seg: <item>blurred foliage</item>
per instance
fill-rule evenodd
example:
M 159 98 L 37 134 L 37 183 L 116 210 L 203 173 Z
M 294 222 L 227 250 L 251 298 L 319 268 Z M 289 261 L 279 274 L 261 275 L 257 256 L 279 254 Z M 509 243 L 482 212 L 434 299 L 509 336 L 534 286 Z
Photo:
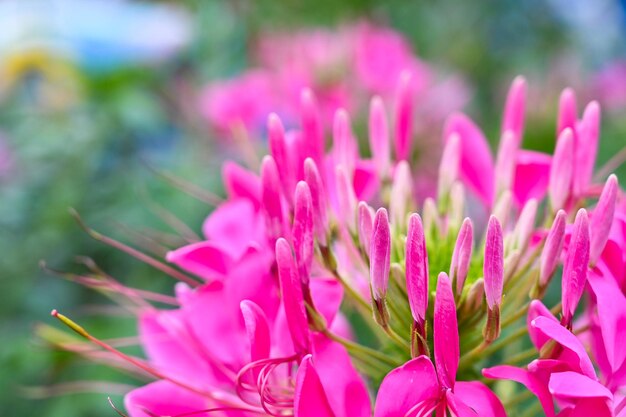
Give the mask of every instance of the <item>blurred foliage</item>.
M 553 58 L 576 47 L 569 30 L 546 1 L 482 0 L 478 2 L 374 0 L 332 1 L 193 1 L 175 2 L 190 11 L 193 19 L 193 42 L 174 58 L 156 65 L 128 65 L 103 71 L 81 68 L 59 56 L 43 55 L 20 62 L 18 79 L 0 101 L 0 130 L 6 134 L 14 159 L 14 170 L 0 182 L 0 332 L 3 342 L 0 346 L 0 415 L 91 416 L 114 415 L 103 394 L 68 395 L 32 400 L 33 387 L 49 387 L 61 382 L 93 379 L 133 383 L 126 377 L 68 354 L 49 349 L 41 340 L 33 337 L 33 328 L 37 321 L 55 325 L 47 316 L 52 307 L 65 311 L 101 337 L 132 336 L 135 332 L 132 320 L 102 314 L 101 307 L 109 304 L 101 295 L 41 271 L 37 263 L 42 259 L 58 270 L 77 270 L 75 255 L 91 256 L 106 271 L 131 286 L 171 292 L 171 280 L 146 266 L 87 237 L 68 213 L 68 207 L 75 207 L 90 225 L 131 243 L 133 238 L 120 224 L 140 231 L 148 228 L 168 232 L 167 226 L 151 211 L 149 201 L 156 201 L 196 230 L 210 208 L 172 186 L 148 169 L 150 165 L 212 190 L 219 190 L 219 165 L 224 157 L 196 112 L 194 93 L 207 80 L 235 75 L 249 65 L 247 48 L 256 33 L 263 30 L 290 29 L 316 25 L 333 26 L 350 20 L 371 19 L 392 26 L 406 35 L 420 56 L 439 65 L 462 72 L 477 92 L 469 111 L 493 140 L 497 134 L 505 88 L 516 73 L 529 74 L 532 89 L 534 79 L 552 70 Z M 552 150 L 557 96 L 564 83 L 544 93 L 553 103 L 543 118 L 531 121 L 526 141 L 533 148 Z M 605 122 L 600 161 L 605 161 L 625 145 L 626 123 L 615 117 Z M 120 395 L 113 399 L 121 406 Z

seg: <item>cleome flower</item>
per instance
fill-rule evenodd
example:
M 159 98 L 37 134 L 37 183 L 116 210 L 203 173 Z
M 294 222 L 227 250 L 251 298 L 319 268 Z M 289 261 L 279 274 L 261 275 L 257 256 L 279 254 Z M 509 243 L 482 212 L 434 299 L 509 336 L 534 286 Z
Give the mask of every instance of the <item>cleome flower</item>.
M 383 99 L 371 100 L 368 142 L 357 139 L 345 109 L 334 114 L 330 139 L 316 99 L 309 89 L 302 94 L 302 124 L 290 135 L 277 114 L 270 115 L 267 122 L 268 152 L 258 170 L 227 162 L 222 173 L 227 196 L 203 222 L 203 240 L 169 251 L 166 265 L 91 230 L 93 236 L 144 260 L 184 282 L 177 284 L 173 309 L 157 308 L 152 294 L 116 286 L 137 313 L 140 341 L 147 359 L 129 357 L 55 311 L 53 315 L 111 355 L 117 365 L 136 367 L 156 380 L 126 394 L 126 412 L 132 417 L 211 415 L 242 416 L 254 415 L 415 417 L 424 416 L 586 415 L 623 416 L 626 354 L 623 342 L 626 306 L 626 204 L 614 174 L 605 179 L 593 176 L 599 137 L 600 111 L 596 102 L 589 103 L 579 120 L 574 92 L 565 89 L 560 99 L 554 155 L 522 149 L 527 84 L 521 76 L 514 80 L 506 100 L 499 143 L 495 158 L 481 129 L 466 114 L 452 114 L 445 123 L 438 179 L 432 186 L 436 196 L 418 200 L 415 185 L 421 175 L 411 156 L 413 134 L 400 109 L 391 125 Z M 505 380 L 520 382 L 531 394 L 527 395 Z

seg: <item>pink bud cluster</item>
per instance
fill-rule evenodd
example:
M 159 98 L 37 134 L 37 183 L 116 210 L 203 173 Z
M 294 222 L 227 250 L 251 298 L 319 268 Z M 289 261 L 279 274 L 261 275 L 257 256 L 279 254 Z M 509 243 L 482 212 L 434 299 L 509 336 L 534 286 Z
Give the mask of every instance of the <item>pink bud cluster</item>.
M 311 89 L 300 94 L 301 114 L 299 128 L 286 132 L 281 117 L 272 113 L 267 120 L 268 152 L 257 171 L 228 162 L 223 170 L 226 198 L 203 223 L 203 239 L 170 251 L 166 259 L 180 271 L 94 232 L 94 236 L 148 262 L 180 280 L 171 310 L 153 306 L 154 296 L 126 289 L 119 296 L 139 314 L 139 337 L 147 357 L 145 363 L 116 350 L 57 312 L 57 318 L 125 364 L 131 363 L 156 379 L 126 395 L 126 407 L 131 417 L 178 416 L 218 412 L 225 416 L 274 415 L 341 417 L 444 416 L 515 416 L 527 405 L 498 380 L 522 383 L 538 400 L 537 405 L 546 416 L 620 416 L 624 408 L 626 353 L 622 343 L 626 332 L 626 205 L 614 174 L 599 185 L 593 174 L 599 136 L 599 106 L 592 101 L 578 120 L 574 93 L 567 89 L 561 97 L 554 155 L 523 149 L 527 82 L 521 77 L 514 79 L 506 102 L 497 152 L 494 156 L 482 131 L 468 116 L 455 112 L 445 123 L 436 195 L 418 200 L 416 189 L 419 167 L 414 167 L 414 93 L 408 73 L 400 72 L 391 114 L 384 98 L 374 97 L 370 103 L 369 138 L 357 138 L 346 110 L 338 109 L 329 126 Z M 348 316 L 367 328 L 370 338 L 362 340 L 349 323 Z M 364 157 L 358 150 L 369 143 L 371 157 Z M 560 291 L 560 303 L 548 296 Z

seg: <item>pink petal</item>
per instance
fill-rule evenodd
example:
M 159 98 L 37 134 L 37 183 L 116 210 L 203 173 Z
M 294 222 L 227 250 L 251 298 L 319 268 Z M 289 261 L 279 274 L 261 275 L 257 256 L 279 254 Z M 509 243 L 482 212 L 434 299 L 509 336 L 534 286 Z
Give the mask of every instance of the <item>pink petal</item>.
M 250 200 L 254 205 L 255 209 L 260 208 L 261 198 L 261 182 L 259 177 L 252 172 L 245 169 L 233 162 L 228 161 L 223 165 L 222 172 L 222 176 L 226 192 L 228 199 L 244 198 Z
M 552 160 L 551 156 L 540 152 L 525 150 L 518 150 L 517 155 L 517 161 L 514 176 L 514 181 L 513 190 L 515 201 L 518 206 L 523 206 L 529 199 L 533 198 L 539 201 L 543 199 L 547 193 L 550 168 Z
M 406 287 L 411 311 L 414 321 L 423 325 L 426 319 L 426 314 L 428 306 L 428 286 L 429 282 L 428 259 L 423 227 L 419 215 L 415 213 L 410 216 L 406 241 Z
M 310 281 L 311 295 L 316 308 L 322 315 L 330 326 L 333 323 L 338 312 L 343 298 L 343 286 L 334 278 L 329 279 L 317 278 Z
M 382 99 L 377 96 L 371 99 L 369 121 L 369 138 L 370 148 L 375 166 L 379 176 L 384 178 L 388 173 L 390 166 L 390 147 L 389 130 L 387 116 Z
M 296 389 L 294 397 L 294 407 L 295 417 L 335 417 L 319 377 L 312 363 L 312 355 L 307 355 L 303 358 L 298 371 L 296 381 Z
M 130 417 L 151 417 L 155 414 L 161 416 L 172 416 L 206 409 L 209 405 L 208 400 L 200 395 L 187 390 L 167 381 L 157 381 L 136 389 L 127 394 L 124 399 L 125 407 L 128 412 Z M 152 415 L 144 411 L 144 409 L 148 410 Z
M 149 311 L 142 313 L 139 318 L 139 339 L 152 367 L 169 376 L 177 379 L 187 381 L 201 387 L 217 382 L 219 375 L 215 374 L 209 363 L 202 357 L 202 348 L 187 339 L 187 330 L 184 325 L 184 313 L 179 310 L 157 312 Z
M 485 293 L 488 306 L 491 310 L 500 306 L 502 298 L 504 271 L 504 260 L 503 237 L 502 228 L 497 218 L 492 215 L 489 220 L 487 230 L 483 271 L 484 275 Z
M 609 279 L 593 274 L 589 274 L 589 283 L 596 298 L 599 322 L 602 337 L 604 344 L 606 356 L 611 367 L 613 373 L 617 372 L 624 364 L 626 360 L 626 323 L 626 298 L 617 285 L 614 280 Z
M 297 274 L 291 248 L 289 244 L 284 238 L 279 238 L 276 243 L 276 259 L 278 270 L 283 303 L 290 332 L 296 353 L 305 353 L 310 352 L 310 340 L 308 324 L 302 292 L 302 286 Z
M 445 396 L 448 410 L 451 415 L 457 417 L 477 417 L 480 415 L 477 412 L 467 405 L 454 394 L 452 390 L 449 389 L 445 391 Z M 446 416 L 445 410 L 437 409 L 437 417 L 441 416 L 444 417 Z
M 597 417 L 614 417 L 614 413 L 610 408 L 605 399 L 594 398 L 590 399 L 585 399 L 577 402 L 576 406 L 573 408 L 569 408 L 562 411 L 559 415 L 559 417 L 586 417 L 590 416 Z M 618 415 L 619 417 L 623 417 L 623 415 Z
M 386 296 L 389 277 L 391 246 L 391 235 L 389 222 L 386 209 L 380 208 L 376 213 L 374 221 L 371 243 L 370 260 L 370 280 L 372 288 L 373 296 L 375 300 L 383 300 Z
M 428 402 L 436 402 L 440 393 L 440 388 L 435 370 L 430 360 L 425 356 L 420 356 L 407 362 L 400 367 L 393 370 L 385 376 L 379 389 L 376 399 L 374 417 L 380 417 L 403 416 L 418 404 Z
M 563 271 L 562 288 L 562 302 L 564 319 L 566 323 L 570 322 L 577 307 L 586 283 L 589 260 L 590 240 L 590 234 L 588 217 L 585 209 L 580 209 L 577 213 L 569 245 L 569 247 Z
M 566 362 L 574 369 L 579 370 L 588 377 L 595 379 L 595 371 L 592 363 L 582 343 L 569 331 L 558 323 L 546 317 L 539 317 L 532 321 L 532 325 L 547 336 L 554 340 L 565 348 L 570 350 L 574 354 L 576 358 L 565 358 Z
M 363 200 L 370 200 L 376 197 L 380 187 L 379 173 L 371 160 L 366 160 L 358 159 L 356 163 L 353 175 L 353 183 L 354 191 L 358 199 Z
M 453 389 L 456 378 L 459 360 L 459 341 L 456 308 L 450 280 L 446 274 L 442 272 L 438 277 L 434 311 L 434 339 L 435 361 L 442 386 Z
M 459 113 L 455 113 L 447 119 L 444 129 L 444 140 L 447 142 L 453 133 L 457 133 L 461 139 L 461 177 L 464 182 L 482 201 L 487 207 L 491 207 L 494 197 L 494 165 L 490 149 L 488 143 L 481 130 L 466 115 Z
M 486 378 L 511 380 L 519 383 L 523 385 L 536 396 L 539 400 L 547 417 L 552 417 L 555 415 L 554 411 L 554 407 L 551 395 L 546 385 L 541 382 L 536 376 L 524 369 L 506 365 L 503 365 L 490 368 L 483 369 L 482 373 Z
M 176 265 L 184 270 L 200 277 L 208 281 L 215 280 L 221 280 L 225 278 L 233 264 L 233 260 L 222 248 L 218 247 L 214 242 L 204 241 L 188 245 L 167 253 L 166 258 L 167 261 Z
M 480 382 L 474 381 L 460 381 L 456 383 L 454 390 L 454 397 L 461 401 L 475 411 L 478 416 L 483 417 L 506 417 L 506 413 L 502 404 L 498 398 L 487 386 Z
M 559 324 L 558 320 L 540 300 L 532 300 L 530 304 L 527 316 L 527 325 L 529 337 L 536 348 L 539 351 L 550 338 L 536 328 L 532 323 L 538 317 L 545 317 Z
M 267 358 L 269 357 L 271 344 L 270 337 L 270 330 L 267 318 L 264 312 L 258 305 L 253 302 L 248 300 L 243 300 L 240 305 L 245 324 L 247 335 L 250 342 L 251 362 Z
M 313 357 L 315 361 L 315 368 L 326 393 L 333 393 L 328 398 L 329 403 L 336 417 L 371 417 L 371 408 L 369 396 L 365 383 L 352 364 L 350 357 L 344 347 L 322 335 L 318 335 L 314 338 L 313 351 Z
M 395 132 L 395 142 L 396 158 L 398 161 L 403 160 L 408 160 L 411 154 L 412 136 L 413 99 L 411 85 L 411 75 L 407 71 L 401 74 L 396 101 Z
M 509 90 L 506 101 L 501 130 L 502 134 L 507 131 L 513 132 L 517 141 L 518 147 L 521 142 L 524 128 L 524 124 L 526 101 L 526 97 L 527 85 L 526 81 L 523 77 L 519 76 L 514 79 L 514 80 Z
M 208 240 L 212 240 L 214 244 L 221 247 L 235 259 L 238 259 L 245 251 L 252 241 L 260 244 L 264 244 L 263 231 L 260 226 L 254 205 L 249 199 L 237 198 L 239 199 L 230 200 L 221 205 L 212 212 L 207 218 L 203 224 L 202 228 L 204 234 Z
M 612 399 L 613 395 L 608 389 L 594 379 L 576 372 L 566 372 L 554 373 L 550 376 L 549 387 L 550 393 L 555 396 L 569 399 L 592 398 L 601 398 Z

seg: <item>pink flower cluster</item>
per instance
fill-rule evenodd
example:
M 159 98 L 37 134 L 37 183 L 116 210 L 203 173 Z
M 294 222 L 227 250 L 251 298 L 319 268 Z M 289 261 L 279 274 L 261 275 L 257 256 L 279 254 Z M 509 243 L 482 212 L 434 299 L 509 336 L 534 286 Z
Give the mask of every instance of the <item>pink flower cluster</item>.
M 482 131 L 468 116 L 456 112 L 446 121 L 435 197 L 417 201 L 413 184 L 417 167 L 411 165 L 412 130 L 405 117 L 408 100 L 399 99 L 392 126 L 382 98 L 371 99 L 369 122 L 370 157 L 362 156 L 346 110 L 334 113 L 331 147 L 327 151 L 321 106 L 310 89 L 300 96 L 301 122 L 295 136 L 287 134 L 278 115 L 269 115 L 267 126 L 269 150 L 258 171 L 227 161 L 222 172 L 227 196 L 202 225 L 204 239 L 170 251 L 165 260 L 186 272 L 173 274 L 186 282 L 176 285 L 175 309 L 155 308 L 135 292 L 128 298 L 139 303 L 139 336 L 148 361 L 129 357 L 96 339 L 65 316 L 53 313 L 78 333 L 157 379 L 128 393 L 125 406 L 131 417 L 211 415 L 238 416 L 274 415 L 354 417 L 439 416 L 503 416 L 535 411 L 550 416 L 626 416 L 626 203 L 614 174 L 602 183 L 593 176 L 600 131 L 600 110 L 596 102 L 588 103 L 580 119 L 574 93 L 565 89 L 559 102 L 555 152 L 551 155 L 522 149 L 527 87 L 521 76 L 513 81 L 505 104 L 498 152 L 494 156 Z M 508 391 L 500 379 L 523 384 L 539 401 Z M 547 307 L 553 300 L 547 296 L 560 278 L 560 303 Z M 406 84 L 399 97 L 409 97 L 412 91 Z M 356 332 L 347 316 L 362 324 Z M 372 337 L 362 339 L 363 326 Z
M 201 109 L 211 126 L 223 134 L 229 134 L 242 126 L 255 137 L 262 135 L 268 115 L 272 112 L 279 114 L 288 127 L 295 125 L 299 117 L 300 94 L 303 88 L 310 88 L 317 97 L 324 124 L 328 126 L 333 119 L 335 111 L 342 108 L 354 115 L 359 114 L 364 110 L 363 105 L 371 95 L 379 95 L 386 99 L 394 97 L 403 72 L 412 91 L 421 99 L 416 111 L 421 113 L 420 121 L 424 124 L 430 121 L 439 122 L 451 111 L 461 108 L 469 98 L 469 89 L 458 76 L 452 76 L 442 81 L 436 80 L 429 65 L 415 56 L 409 43 L 398 33 L 391 29 L 366 23 L 347 25 L 335 31 L 323 29 L 304 30 L 294 33 L 269 33 L 260 37 L 253 47 L 252 59 L 254 67 L 235 78 L 211 83 L 202 92 L 200 100 Z

